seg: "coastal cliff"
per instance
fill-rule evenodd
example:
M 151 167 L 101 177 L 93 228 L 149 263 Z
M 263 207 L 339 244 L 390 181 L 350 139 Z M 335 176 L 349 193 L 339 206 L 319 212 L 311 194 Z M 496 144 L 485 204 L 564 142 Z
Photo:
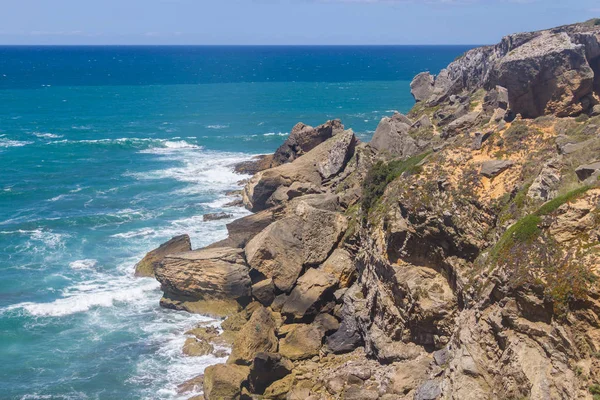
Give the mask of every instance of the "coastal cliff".
M 161 303 L 165 307 L 226 317 L 221 330 L 201 326 L 189 332 L 188 352 L 199 355 L 213 350 L 211 343 L 232 345 L 227 363 L 208 367 L 204 376 L 182 386 L 203 385 L 205 399 L 216 399 L 593 399 L 600 395 L 600 291 L 598 285 L 600 253 L 600 19 L 580 24 L 505 37 L 498 45 L 472 49 L 435 76 L 422 72 L 410 85 L 417 104 L 407 115 L 398 114 L 382 119 L 370 143 L 362 143 L 337 120 L 314 128 L 299 123 L 276 153 L 239 166 L 237 170 L 256 172 L 242 190 L 243 205 L 255 213 L 228 225 L 229 238 L 201 250 L 170 253 L 168 244 L 150 255 L 145 267 L 147 275 L 155 274 L 165 293 Z

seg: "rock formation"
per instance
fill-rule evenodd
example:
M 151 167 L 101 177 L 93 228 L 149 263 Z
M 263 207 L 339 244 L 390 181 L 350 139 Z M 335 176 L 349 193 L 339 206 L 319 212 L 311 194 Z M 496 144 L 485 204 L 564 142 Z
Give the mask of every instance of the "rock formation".
M 370 144 L 359 143 L 352 132 L 329 124 L 315 129 L 297 125 L 291 142 L 277 152 L 285 163 L 260 171 L 249 180 L 243 191 L 245 206 L 258 213 L 228 225 L 229 238 L 202 250 L 165 255 L 154 269 L 165 292 L 162 305 L 194 312 L 228 315 L 219 332 L 193 329 L 186 351 L 198 355 L 209 350 L 203 341 L 233 345 L 227 363 L 207 368 L 203 379 L 205 399 L 432 399 L 591 399 L 600 394 L 600 292 L 598 285 L 600 258 L 600 188 L 599 183 L 600 117 L 593 113 L 598 97 L 600 23 L 591 22 L 544 31 L 507 36 L 500 44 L 472 50 L 435 77 L 420 73 L 411 86 L 417 103 L 407 116 L 398 114 L 383 120 Z

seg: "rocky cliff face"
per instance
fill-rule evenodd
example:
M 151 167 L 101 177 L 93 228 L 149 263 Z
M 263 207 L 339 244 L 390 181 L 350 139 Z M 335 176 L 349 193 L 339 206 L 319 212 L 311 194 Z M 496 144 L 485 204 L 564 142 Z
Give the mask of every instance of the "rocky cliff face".
M 507 37 L 499 45 L 472 50 L 434 78 L 426 73 L 416 77 L 411 88 L 418 102 L 407 117 L 399 114 L 383 119 L 371 143 L 359 143 L 352 132 L 330 123 L 316 129 L 300 126 L 278 153 L 287 154 L 277 166 L 258 172 L 243 189 L 244 205 L 257 213 L 229 226 L 230 238 L 207 249 L 164 256 L 154 270 L 165 291 L 164 305 L 191 311 L 218 310 L 227 316 L 219 334 L 200 328 L 191 332 L 195 342 L 233 343 L 228 363 L 208 368 L 204 377 L 205 398 L 310 399 L 593 399 L 600 395 L 600 293 L 597 283 L 600 263 L 600 118 L 598 110 L 598 68 L 600 23 L 593 22 Z M 299 142 L 308 148 L 296 152 Z

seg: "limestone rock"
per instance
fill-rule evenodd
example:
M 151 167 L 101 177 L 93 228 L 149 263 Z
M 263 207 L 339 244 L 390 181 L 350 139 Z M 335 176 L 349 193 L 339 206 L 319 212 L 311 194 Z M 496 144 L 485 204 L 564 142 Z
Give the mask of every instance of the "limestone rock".
M 592 117 L 596 116 L 600 116 L 600 104 L 597 104 L 596 106 L 595 104 L 592 110 L 591 115 Z
M 324 180 L 329 179 L 335 176 L 341 172 L 354 152 L 354 147 L 356 144 L 356 137 L 352 134 L 346 134 L 338 140 L 333 143 L 327 155 L 327 157 L 317 163 L 317 169 Z
M 511 161 L 507 160 L 489 160 L 491 161 L 486 161 L 482 163 L 481 171 L 480 173 L 484 176 L 489 178 L 493 178 L 500 174 L 510 167 L 515 164 Z
M 207 400 L 216 400 L 239 399 L 242 389 L 242 384 L 246 381 L 249 374 L 249 367 L 232 364 L 217 364 L 206 368 L 204 376 L 204 395 Z
M 478 118 L 479 118 L 480 112 L 471 112 L 467 114 L 458 118 L 450 123 L 447 127 L 445 131 L 444 137 L 452 137 L 457 135 L 461 133 L 466 133 L 469 129 L 475 125 Z
M 433 123 L 432 122 L 428 115 L 423 115 L 416 122 L 415 121 L 411 127 L 413 129 L 421 129 L 421 128 L 425 129 L 433 127 Z
M 326 272 L 315 269 L 309 269 L 306 273 L 299 278 L 296 286 L 293 290 L 283 306 L 282 313 L 290 318 L 298 321 L 310 316 L 315 316 L 319 311 L 321 302 L 327 299 L 327 296 L 331 297 L 337 283 L 336 278 L 332 275 Z
M 307 359 L 312 357 L 318 355 L 321 347 L 322 339 L 322 334 L 318 327 L 313 325 L 301 324 L 296 324 L 286 336 L 280 340 L 279 347 L 279 353 L 283 356 L 293 361 Z
M 282 400 L 286 400 L 287 394 L 291 392 L 295 379 L 293 375 L 289 375 L 284 378 L 276 381 L 267 388 L 264 392 L 264 399 Z
M 554 159 L 544 165 L 540 173 L 532 183 L 528 191 L 528 197 L 545 201 L 553 199 L 556 195 L 556 189 L 559 183 L 561 175 L 560 168 L 560 163 L 558 160 Z
M 249 320 L 243 327 L 237 335 L 233 345 L 232 352 L 227 362 L 243 365 L 250 365 L 258 353 L 265 352 L 276 352 L 278 342 L 275 335 L 276 323 L 270 311 L 263 307 L 261 307 L 254 312 Z
M 217 247 L 226 247 L 243 248 L 255 236 L 276 220 L 273 210 L 265 210 L 260 212 L 238 219 L 226 225 L 228 232 L 228 238 L 209 246 L 210 248 Z
M 442 394 L 440 383 L 437 381 L 432 380 L 428 380 L 422 385 L 418 388 L 414 398 L 417 400 L 435 400 L 440 398 Z
M 214 347 L 208 342 L 203 340 L 199 340 L 195 338 L 188 338 L 183 346 L 182 351 L 185 355 L 195 357 L 202 356 L 210 354 L 214 351 Z
M 291 162 L 345 129 L 340 120 L 332 120 L 315 128 L 301 123 L 296 124 L 293 128 L 289 136 L 286 140 L 276 151 L 273 157 L 273 166 L 276 166 Z
M 251 284 L 247 266 L 241 249 L 225 248 L 215 248 L 168 255 L 160 262 L 155 270 L 156 277 L 165 293 L 164 300 L 161 304 L 169 306 L 168 300 L 174 308 L 177 301 L 186 302 L 196 302 L 198 309 L 202 308 L 203 303 L 209 307 L 204 312 L 214 315 L 227 315 L 237 308 L 236 301 L 245 301 L 251 294 Z M 217 305 L 223 309 L 210 309 L 211 304 Z
M 283 378 L 291 373 L 294 367 L 293 363 L 289 360 L 276 353 L 258 353 L 254 359 L 250 370 L 249 381 L 250 390 L 254 393 L 261 394 L 274 382 Z
M 269 155 L 259 155 L 255 156 L 252 160 L 240 162 L 234 165 L 234 171 L 239 174 L 253 175 L 261 171 L 271 168 L 273 163 L 273 155 L 271 154 Z
M 161 261 L 166 255 L 171 254 L 189 251 L 192 249 L 190 239 L 188 235 L 182 235 L 173 238 L 167 242 L 162 244 L 156 249 L 146 254 L 146 255 L 135 267 L 135 276 L 140 277 L 154 277 L 155 275 L 154 270 L 157 263 Z

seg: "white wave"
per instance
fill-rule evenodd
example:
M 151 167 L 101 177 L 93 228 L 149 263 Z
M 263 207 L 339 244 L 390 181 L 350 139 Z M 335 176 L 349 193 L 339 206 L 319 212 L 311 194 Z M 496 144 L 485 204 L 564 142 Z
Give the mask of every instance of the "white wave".
M 95 267 L 98 262 L 97 260 L 93 259 L 84 259 L 82 260 L 77 260 L 70 263 L 69 264 L 70 268 L 75 270 L 92 269 Z
M 289 135 L 289 133 L 279 132 L 277 133 L 273 132 L 269 132 L 262 135 L 265 136 L 285 136 Z
M 138 230 L 111 235 L 111 237 L 115 238 L 119 238 L 126 239 L 137 237 L 153 236 L 157 233 L 154 229 L 148 228 L 144 228 Z
M 78 130 L 90 130 L 93 128 L 89 125 L 81 125 L 79 126 L 72 126 L 71 129 Z
M 34 143 L 30 141 L 24 141 L 12 140 L 5 138 L 0 138 L 0 148 L 21 147 L 28 145 Z
M 48 139 L 56 139 L 64 137 L 62 136 L 64 135 L 60 135 L 49 133 L 38 132 L 34 132 L 31 134 L 39 138 Z
M 206 128 L 209 129 L 213 129 L 217 130 L 229 128 L 229 125 L 213 124 L 215 125 L 207 125 Z
M 181 140 L 182 141 L 170 142 L 172 141 L 167 141 L 164 143 L 165 147 L 172 149 L 199 149 L 200 147 L 196 145 L 188 143 L 188 142 Z
M 50 230 L 40 229 L 33 230 L 27 230 L 5 231 L 0 231 L 0 234 L 9 235 L 28 235 L 30 240 L 26 243 L 25 248 L 34 248 L 34 250 L 44 251 L 49 249 L 53 249 L 64 246 L 64 239 L 70 235 L 56 233 Z M 30 242 L 42 242 L 45 248 L 38 248 Z
M 48 200 L 48 201 L 53 202 L 59 201 L 64 199 L 68 197 L 70 195 L 66 194 L 63 194 L 56 196 Z
M 41 303 L 27 302 L 14 305 L 7 307 L 7 309 L 23 309 L 33 316 L 48 317 L 60 317 L 77 313 L 84 312 L 96 307 L 111 307 L 120 302 L 134 302 L 147 296 L 147 293 L 158 289 L 160 285 L 157 281 L 144 280 L 143 284 L 134 285 L 130 279 L 123 277 L 121 278 L 115 278 L 117 282 L 108 280 L 107 282 L 98 281 L 87 282 L 67 288 L 63 292 L 63 297 L 48 303 Z

